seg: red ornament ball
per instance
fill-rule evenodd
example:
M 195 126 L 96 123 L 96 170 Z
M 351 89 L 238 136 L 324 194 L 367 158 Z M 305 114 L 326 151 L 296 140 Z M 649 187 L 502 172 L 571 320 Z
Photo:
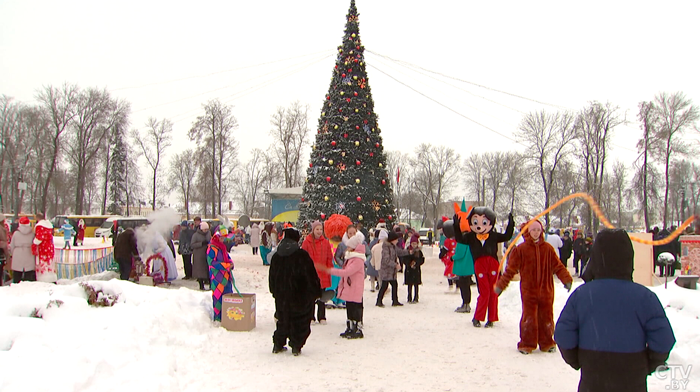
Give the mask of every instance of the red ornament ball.
M 358 197 L 356 198 L 358 202 L 361 201 L 361 197 L 360 196 L 356 196 Z
M 309 163 L 309 167 L 313 167 L 313 163 Z
M 327 100 L 330 100 L 331 98 L 329 94 L 327 97 Z
M 358 124 L 356 127 L 356 130 L 359 130 L 360 128 Z
M 354 96 L 358 96 L 358 93 L 356 92 L 354 92 Z
M 391 220 L 393 219 L 391 215 L 388 215 L 388 219 Z
M 345 78 L 346 76 L 345 72 L 344 74 L 343 72 L 342 77 Z
M 343 136 L 345 137 L 343 138 L 347 138 L 348 136 L 348 135 L 346 132 Z
M 326 215 L 325 213 L 321 213 L 320 215 L 321 219 L 325 219 Z
M 386 183 L 386 182 L 384 179 L 381 181 L 382 185 L 385 185 Z
M 356 45 L 356 49 L 359 50 L 360 48 L 359 44 L 357 47 Z
M 332 141 L 331 144 L 332 146 L 336 146 L 336 142 L 334 141 Z
M 352 69 L 348 69 L 348 72 L 351 73 L 352 71 Z
M 339 108 L 339 112 L 342 112 L 342 108 Z
M 374 145 L 378 148 L 379 148 L 380 144 L 378 142 Z
M 350 100 L 352 99 L 348 98 L 345 100 L 349 103 L 352 101 Z
M 371 151 L 369 154 L 370 157 L 373 157 L 373 153 Z
M 359 165 L 362 163 L 358 160 L 356 160 L 356 165 L 360 166 Z
M 327 176 L 326 179 L 327 182 L 330 182 L 331 181 L 331 177 L 329 176 Z

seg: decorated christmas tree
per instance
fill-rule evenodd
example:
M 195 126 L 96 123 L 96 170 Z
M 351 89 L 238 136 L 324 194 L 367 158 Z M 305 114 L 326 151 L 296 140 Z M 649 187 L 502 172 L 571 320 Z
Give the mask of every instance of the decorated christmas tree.
M 330 85 L 319 120 L 315 143 L 312 147 L 310 162 L 300 207 L 300 224 L 306 225 L 315 220 L 323 220 L 335 213 L 345 215 L 355 222 L 362 222 L 367 227 L 374 227 L 381 218 L 390 226 L 395 214 L 390 183 L 386 169 L 386 163 L 382 140 L 369 84 L 359 31 L 358 15 L 354 0 L 352 0 L 348 14 L 343 41 L 339 47 Z

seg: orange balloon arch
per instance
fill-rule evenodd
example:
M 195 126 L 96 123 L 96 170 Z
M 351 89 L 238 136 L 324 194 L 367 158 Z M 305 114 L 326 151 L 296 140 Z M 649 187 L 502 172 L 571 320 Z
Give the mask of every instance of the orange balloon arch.
M 502 271 L 504 263 L 507 259 L 509 254 L 516 244 L 518 239 L 522 237 L 523 233 L 527 232 L 528 227 L 536 220 L 544 216 L 562 204 L 570 200 L 577 198 L 582 198 L 587 202 L 602 224 L 606 227 L 612 229 L 616 229 L 605 216 L 596 200 L 586 193 L 581 192 L 569 195 L 563 198 L 533 218 L 521 229 L 519 233 L 507 248 L 501 261 L 498 269 Z M 665 238 L 660 240 L 646 240 L 630 235 L 630 240 L 653 246 L 664 245 L 669 243 L 682 234 L 685 229 L 691 225 L 697 216 L 692 216 L 685 221 L 682 225 Z

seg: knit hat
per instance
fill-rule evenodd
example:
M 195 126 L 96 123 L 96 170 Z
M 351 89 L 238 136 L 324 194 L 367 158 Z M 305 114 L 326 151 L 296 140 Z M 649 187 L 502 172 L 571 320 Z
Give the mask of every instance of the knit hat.
M 311 229 L 312 231 L 318 226 L 323 226 L 323 224 L 319 221 L 318 220 L 314 221 L 311 225 Z
M 187 226 L 188 224 L 189 223 L 185 220 L 182 221 L 180 226 Z
M 388 231 L 383 229 L 381 229 L 378 238 L 380 240 L 384 240 L 388 238 Z
M 347 241 L 346 245 L 348 249 L 354 249 L 364 241 L 364 236 L 361 232 L 357 232 L 354 236 L 347 240 Z
M 26 226 L 30 225 L 30 220 L 26 217 L 21 217 L 19 220 L 19 225 L 22 226 Z
M 410 240 L 409 244 L 414 243 L 419 243 L 420 241 L 420 236 L 417 234 L 413 234 L 410 239 Z
M 200 225 L 200 229 L 203 231 L 205 231 L 209 230 L 209 226 L 208 223 L 204 222 L 203 221 Z
M 390 242 L 398 239 L 399 238 L 398 234 L 394 231 L 392 231 L 388 233 L 387 241 Z
M 284 234 L 284 239 L 287 239 L 298 242 L 300 240 L 301 236 L 300 232 L 295 228 L 293 227 L 288 227 L 283 230 Z

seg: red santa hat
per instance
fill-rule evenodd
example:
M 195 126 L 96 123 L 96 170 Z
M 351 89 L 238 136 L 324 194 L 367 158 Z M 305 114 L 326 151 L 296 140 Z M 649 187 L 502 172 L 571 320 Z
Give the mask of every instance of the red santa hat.
M 21 217 L 19 220 L 19 225 L 22 226 L 26 226 L 30 225 L 30 220 L 25 216 L 26 217 Z

